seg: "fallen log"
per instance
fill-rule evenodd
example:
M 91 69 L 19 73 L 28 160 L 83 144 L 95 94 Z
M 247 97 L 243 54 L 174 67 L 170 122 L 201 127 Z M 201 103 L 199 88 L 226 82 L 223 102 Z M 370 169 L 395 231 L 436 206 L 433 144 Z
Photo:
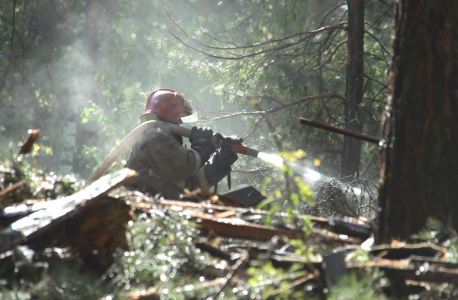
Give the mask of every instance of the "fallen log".
M 270 241 L 274 236 L 284 237 L 291 239 L 306 239 L 307 235 L 303 231 L 285 228 L 274 227 L 270 227 L 263 225 L 248 222 L 240 218 L 218 218 L 213 215 L 191 210 L 185 210 L 180 213 L 193 217 L 202 230 L 208 233 L 213 233 L 220 236 L 261 241 Z M 352 244 L 356 244 L 361 243 L 361 240 L 332 232 L 324 229 L 311 228 L 312 237 L 316 237 L 324 242 Z
M 300 218 L 306 217 L 319 227 L 335 233 L 355 238 L 364 240 L 370 237 L 372 230 L 371 226 L 367 222 L 360 219 L 346 217 L 341 219 L 334 217 L 324 217 L 312 215 L 305 216 L 297 216 Z M 210 215 L 217 219 L 232 216 L 239 214 L 268 215 L 268 211 L 251 208 L 234 207 L 230 206 L 220 205 L 204 202 L 199 203 L 173 200 L 161 200 L 158 202 L 175 210 L 186 209 L 202 211 L 211 211 Z M 276 216 L 281 217 L 284 215 L 276 213 Z M 216 211 L 221 212 L 222 213 L 213 213 Z
M 211 231 L 219 235 L 227 237 L 256 240 L 261 241 L 268 241 L 275 236 L 280 236 L 287 237 L 291 239 L 300 239 L 306 237 L 302 231 L 282 228 L 270 228 L 266 226 L 247 222 L 239 218 L 217 218 L 212 215 L 196 211 L 187 210 L 181 213 L 191 216 L 196 219 L 196 223 L 205 231 Z
M 13 223 L 8 227 L 0 231 L 0 254 L 12 249 L 18 245 L 34 238 L 38 236 L 51 227 L 60 225 L 63 221 L 75 216 L 84 206 L 89 205 L 104 196 L 111 190 L 121 185 L 136 176 L 136 172 L 128 169 L 124 169 L 111 175 L 108 175 L 95 182 L 83 190 L 68 197 L 50 201 L 45 201 L 24 209 L 30 209 L 30 214 L 20 219 Z
M 447 252 L 445 248 L 434 245 L 427 243 L 421 243 L 417 244 L 403 244 L 395 246 L 380 245 L 371 247 L 370 254 L 380 258 L 389 259 L 405 259 L 411 256 L 427 257 L 444 258 Z
M 439 266 L 442 262 L 439 261 L 437 266 L 429 260 L 423 261 L 417 258 L 415 261 L 408 259 L 396 260 L 384 259 L 380 259 L 376 261 L 372 260 L 361 264 L 349 264 L 348 266 L 350 270 L 368 269 L 379 269 L 385 273 L 393 282 L 410 280 L 418 282 L 424 282 L 445 283 L 443 282 L 458 284 L 458 270 L 454 265 L 453 268 L 448 268 L 444 266 Z

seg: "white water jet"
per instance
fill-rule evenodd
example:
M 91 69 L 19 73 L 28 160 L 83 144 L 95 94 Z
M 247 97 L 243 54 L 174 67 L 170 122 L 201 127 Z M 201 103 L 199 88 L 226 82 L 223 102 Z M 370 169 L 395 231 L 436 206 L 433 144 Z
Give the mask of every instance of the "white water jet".
M 296 174 L 302 177 L 312 189 L 316 185 L 322 183 L 328 182 L 334 180 L 341 185 L 342 188 L 349 188 L 345 184 L 334 178 L 316 171 L 310 168 L 305 167 L 300 165 L 296 163 L 289 162 L 277 154 L 267 153 L 263 152 L 259 152 L 258 157 L 259 158 L 266 162 L 274 165 L 279 168 L 282 168 L 285 164 Z M 355 187 L 350 187 L 355 195 L 356 196 L 360 196 L 362 192 L 361 188 Z
M 282 168 L 285 164 L 295 173 L 301 176 L 306 180 L 309 185 L 313 186 L 318 183 L 321 183 L 329 181 L 333 179 L 332 177 L 326 175 L 309 168 L 302 166 L 298 164 L 287 161 L 278 154 L 274 154 L 262 152 L 259 152 L 258 157 L 264 161 L 272 164 L 278 167 L 278 168 Z

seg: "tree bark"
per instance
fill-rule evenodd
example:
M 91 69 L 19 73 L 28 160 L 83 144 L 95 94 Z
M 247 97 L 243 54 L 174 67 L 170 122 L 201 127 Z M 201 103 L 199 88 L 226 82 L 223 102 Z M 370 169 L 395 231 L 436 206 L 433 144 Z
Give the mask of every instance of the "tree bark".
M 361 104 L 363 97 L 364 71 L 363 69 L 364 49 L 364 22 L 365 0 L 348 0 L 348 27 L 347 32 L 348 36 L 347 49 L 346 93 L 345 114 L 345 129 L 357 132 L 362 132 L 362 127 L 361 120 L 358 116 L 359 105 Z M 350 137 L 345 136 L 344 141 L 341 165 L 341 178 L 352 176 L 359 173 L 361 153 L 361 141 Z
M 397 4 L 394 47 L 390 86 L 391 92 L 383 123 L 383 134 L 384 142 L 381 153 L 381 182 L 379 203 L 381 208 L 376 236 L 376 243 L 389 242 L 393 239 L 405 239 L 423 228 L 428 217 L 435 218 L 458 230 L 458 49 L 458 1 L 454 0 L 431 1 L 425 0 L 400 0 Z

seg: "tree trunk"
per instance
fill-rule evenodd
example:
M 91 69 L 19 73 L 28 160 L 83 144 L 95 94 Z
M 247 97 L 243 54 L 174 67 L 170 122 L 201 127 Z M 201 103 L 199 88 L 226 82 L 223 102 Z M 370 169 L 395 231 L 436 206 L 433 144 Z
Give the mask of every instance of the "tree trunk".
M 364 70 L 363 71 L 364 48 L 364 22 L 365 0 L 348 0 L 348 19 L 347 60 L 346 92 L 345 115 L 345 129 L 351 130 L 357 132 L 362 132 L 362 127 L 361 120 L 358 116 L 359 105 L 361 104 L 363 96 Z M 345 136 L 342 156 L 341 169 L 341 178 L 352 176 L 359 172 L 361 153 L 361 140 Z
M 454 0 L 431 1 L 427 0 L 400 0 L 397 5 L 394 47 L 391 82 L 391 92 L 383 124 L 384 145 L 381 154 L 381 183 L 379 204 L 381 209 L 376 239 L 377 243 L 389 242 L 393 239 L 405 239 L 423 228 L 428 217 L 433 217 L 458 230 L 458 49 L 458 1 Z

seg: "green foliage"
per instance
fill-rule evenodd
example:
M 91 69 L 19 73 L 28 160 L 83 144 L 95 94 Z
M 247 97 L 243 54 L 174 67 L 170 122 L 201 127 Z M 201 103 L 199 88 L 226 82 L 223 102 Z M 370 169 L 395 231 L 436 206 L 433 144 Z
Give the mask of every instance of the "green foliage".
M 173 293 L 176 287 L 198 282 L 198 277 L 188 281 L 186 275 L 195 274 L 198 269 L 203 267 L 208 259 L 206 255 L 197 252 L 193 245 L 192 238 L 195 234 L 195 229 L 191 226 L 187 220 L 180 219 L 176 216 L 156 215 L 151 218 L 146 216 L 140 216 L 136 222 L 130 227 L 130 231 L 132 242 L 131 247 L 132 251 L 128 251 L 123 254 L 123 268 L 119 270 L 113 270 L 109 276 L 114 277 L 115 273 L 119 273 L 117 280 L 125 286 L 126 290 L 130 290 L 133 286 L 145 288 L 153 288 L 165 295 L 169 292 Z
M 331 288 L 331 294 L 329 298 L 331 300 L 351 300 L 355 299 L 368 300 L 384 300 L 389 298 L 384 296 L 381 292 L 380 288 L 386 284 L 386 280 L 380 272 L 374 272 L 370 274 L 366 272 L 359 273 L 354 272 L 347 275 L 342 278 L 337 286 Z
M 113 266 L 107 273 L 107 277 L 123 288 L 125 292 L 142 291 L 146 290 L 160 294 L 161 299 L 188 299 L 193 296 L 201 299 L 206 298 L 217 291 L 219 287 L 209 288 L 204 287 L 203 282 L 213 278 L 204 272 L 205 267 L 213 266 L 217 261 L 197 249 L 194 245 L 198 232 L 193 223 L 177 214 L 164 214 L 157 211 L 151 216 L 141 215 L 129 229 L 132 250 L 120 254 L 119 263 Z M 227 289 L 225 299 L 237 299 L 237 293 Z
M 132 116 L 132 109 L 137 107 L 135 115 L 141 115 L 142 111 L 140 110 L 144 105 L 145 100 L 148 96 L 147 92 L 143 91 L 140 83 L 134 83 L 133 85 L 128 87 L 123 91 L 125 100 L 121 103 L 121 107 L 122 111 Z
M 32 299 L 32 295 L 31 295 L 27 292 L 24 291 L 19 288 L 15 288 L 14 290 L 11 290 L 3 288 L 1 289 L 0 290 L 0 299 L 3 300 L 28 300 Z
M 301 150 L 293 152 L 280 152 L 278 159 L 284 160 L 281 166 L 281 172 L 275 172 L 271 175 L 267 177 L 262 186 L 261 191 L 268 198 L 259 204 L 259 208 L 268 208 L 270 213 L 266 220 L 266 224 L 275 224 L 285 222 L 282 218 L 276 220 L 276 216 L 278 212 L 286 213 L 287 219 L 287 223 L 292 223 L 297 222 L 296 226 L 300 228 L 304 226 L 303 220 L 297 218 L 297 215 L 302 212 L 302 208 L 307 204 L 313 207 L 315 203 L 312 196 L 313 192 L 301 176 L 296 175 L 286 162 L 296 163 L 305 156 L 305 152 Z
M 9 262 L 3 256 L 2 261 L 3 268 L 0 271 L 0 275 L 2 279 L 0 289 L 1 290 L 0 299 L 10 300 L 11 299 L 51 299 L 56 300 L 63 299 L 99 299 L 110 292 L 117 292 L 116 286 L 112 286 L 100 281 L 100 276 L 97 274 L 84 269 L 83 262 L 77 258 L 67 258 L 63 259 L 51 256 L 56 255 L 55 248 L 44 250 L 50 257 L 43 257 L 40 252 L 35 255 L 35 263 L 30 263 L 26 266 L 23 265 L 24 261 L 17 262 L 15 267 L 9 273 L 5 273 L 5 267 Z M 27 268 L 28 274 L 22 274 L 24 268 Z M 12 281 L 8 281 L 4 278 L 12 278 Z M 59 251 L 65 251 L 63 248 Z
M 416 234 L 412 235 L 410 239 L 417 241 L 430 243 L 439 246 L 446 248 L 446 255 L 445 260 L 448 262 L 455 263 L 458 256 L 458 233 L 448 224 L 446 224 L 434 218 L 429 218 L 426 223 L 426 226 Z M 419 295 L 419 299 L 450 299 L 456 297 L 458 289 L 455 284 L 447 283 L 429 283 L 427 289 Z
M 99 299 L 110 291 L 114 291 L 113 287 L 100 283 L 99 275 L 88 272 L 84 272 L 82 269 L 82 262 L 77 260 L 73 261 L 59 260 L 54 263 L 60 264 L 60 266 L 53 266 L 51 274 L 45 274 L 40 282 L 34 285 L 31 291 L 32 296 L 42 299 L 58 299 L 67 300 L 88 299 Z
M 252 276 L 248 282 L 253 289 L 260 295 L 261 299 L 303 299 L 304 295 L 303 291 L 291 289 L 289 286 L 290 282 L 300 279 L 308 275 L 308 272 L 302 269 L 302 266 L 298 265 L 294 265 L 287 270 L 275 268 L 270 261 L 258 265 L 254 264 L 252 268 L 248 269 L 247 273 Z
M 411 236 L 412 239 L 417 240 L 429 242 L 447 248 L 447 255 L 446 259 L 449 261 L 456 261 L 458 254 L 458 235 L 457 233 L 450 224 L 446 224 L 434 218 L 428 218 L 426 225 L 422 230 L 415 234 Z
M 17 182 L 21 180 L 25 180 L 28 183 L 16 193 L 16 202 L 23 201 L 24 198 L 49 199 L 54 199 L 74 194 L 76 192 L 83 188 L 84 182 L 79 181 L 74 175 L 70 174 L 63 176 L 57 175 L 54 173 L 49 173 L 39 167 L 35 158 L 31 153 L 26 155 L 21 155 L 7 162 L 0 161 L 0 170 L 2 174 L 0 181 L 4 187 L 8 185 L 8 184 Z M 5 201 L 2 205 L 2 207 L 7 206 L 8 202 Z

